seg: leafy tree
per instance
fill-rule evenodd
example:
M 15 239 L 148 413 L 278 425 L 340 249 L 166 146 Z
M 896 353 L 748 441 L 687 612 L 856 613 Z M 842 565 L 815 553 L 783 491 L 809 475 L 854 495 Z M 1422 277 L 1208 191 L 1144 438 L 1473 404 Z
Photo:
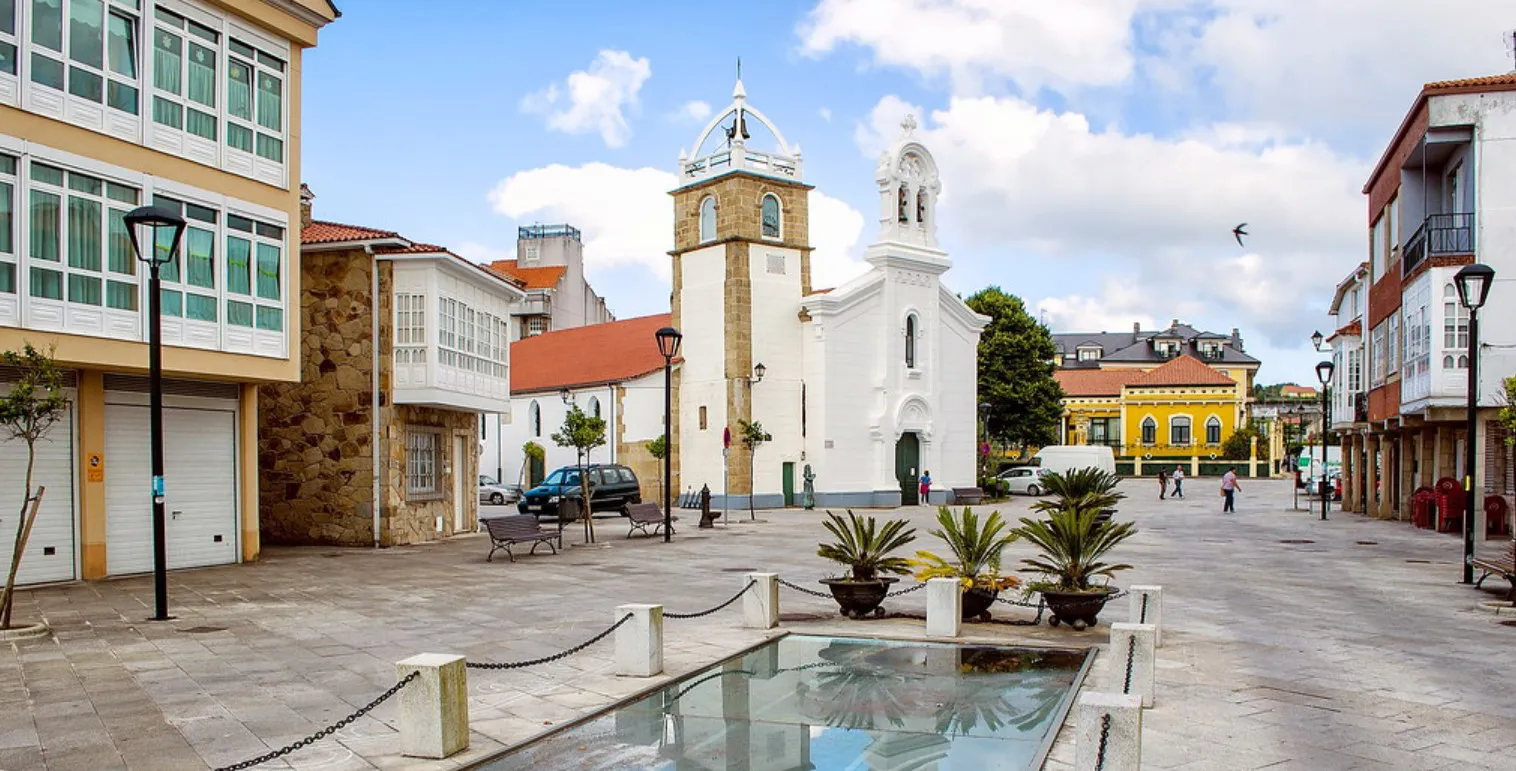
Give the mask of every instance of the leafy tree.
M 518 482 L 526 481 L 534 486 L 540 480 L 532 478 L 530 471 L 534 462 L 540 463 L 545 462 L 546 455 L 545 448 L 534 441 L 527 441 L 523 446 L 524 461 Z
M 971 309 L 992 319 L 981 335 L 978 351 L 978 400 L 989 405 L 985 418 L 987 434 L 1014 445 L 1046 445 L 1056 442 L 1063 411 L 1062 400 L 1064 392 L 1053 376 L 1056 348 L 1049 330 L 1029 314 L 1022 300 L 1001 290 L 998 286 L 991 286 L 972 295 L 966 302 Z
M 667 445 L 664 437 L 661 435 L 654 439 L 645 443 L 645 446 L 652 457 L 659 462 L 658 467 L 658 473 L 659 497 L 661 502 L 663 485 L 662 462 L 667 454 Z
M 578 405 L 574 405 L 567 414 L 560 430 L 550 437 L 560 447 L 571 447 L 576 449 L 579 468 L 580 490 L 580 499 L 585 525 L 586 543 L 594 543 L 593 514 L 590 503 L 593 495 L 593 485 L 585 464 L 591 450 L 606 443 L 606 423 L 603 418 L 591 416 L 582 411 Z
M 1250 424 L 1236 431 L 1223 442 L 1221 450 L 1222 457 L 1227 460 L 1242 461 L 1250 460 L 1252 449 L 1252 439 L 1257 438 L 1258 458 L 1266 461 L 1270 459 L 1268 438 L 1257 424 Z
M 750 519 L 756 519 L 753 500 L 756 491 L 755 468 L 756 451 L 762 444 L 772 441 L 772 436 L 763 429 L 760 422 L 756 421 L 750 422 L 739 419 L 739 431 L 741 440 L 749 452 L 750 470 L 750 484 L 749 501 Z
M 1506 433 L 1505 441 L 1510 445 L 1516 445 L 1516 376 L 1506 378 L 1502 381 L 1505 403 L 1500 410 L 1496 419 L 1496 423 L 1505 429 Z
M 50 353 L 43 353 L 27 343 L 20 353 L 8 351 L 0 354 L 0 364 L 20 370 L 20 378 L 0 400 L 0 440 L 18 440 L 26 444 L 27 452 L 23 495 L 11 559 L 3 590 L 0 594 L 0 630 L 11 628 L 15 585 L 22 557 L 38 513 L 45 488 L 40 486 L 33 492 L 34 471 L 37 443 L 45 438 L 50 429 L 67 415 L 68 401 L 64 393 L 65 382 Z

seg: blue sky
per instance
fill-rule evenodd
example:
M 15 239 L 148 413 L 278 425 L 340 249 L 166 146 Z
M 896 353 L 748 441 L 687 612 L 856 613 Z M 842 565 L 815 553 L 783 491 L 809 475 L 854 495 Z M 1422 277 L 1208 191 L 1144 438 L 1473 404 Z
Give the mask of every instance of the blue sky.
M 1178 319 L 1220 332 L 1240 327 L 1250 351 L 1264 360 L 1263 381 L 1308 381 L 1316 356 L 1305 339 L 1325 326 L 1330 291 L 1367 250 L 1361 182 L 1423 81 L 1511 70 L 1498 33 L 1516 25 L 1516 9 L 1496 0 L 1449 0 L 1447 12 L 1428 16 L 1417 0 L 1338 0 L 1330 4 L 1264 0 L 777 0 L 760 4 L 447 1 L 449 13 L 417 14 L 411 3 L 349 2 L 304 61 L 303 176 L 317 194 L 316 217 L 399 230 L 411 238 L 445 244 L 476 260 L 512 255 L 517 224 L 567 221 L 585 230 L 590 278 L 620 318 L 667 310 L 671 171 L 702 125 L 698 102 L 717 110 L 729 102 L 738 55 L 750 103 L 764 111 L 804 151 L 819 283 L 847 278 L 875 230 L 874 156 L 910 111 L 943 170 L 941 239 L 956 264 L 945 280 L 964 295 L 993 282 L 1021 296 L 1058 331 L 1120 329 Z M 1244 249 L 1231 240 L 1230 228 L 1245 220 L 1255 236 Z

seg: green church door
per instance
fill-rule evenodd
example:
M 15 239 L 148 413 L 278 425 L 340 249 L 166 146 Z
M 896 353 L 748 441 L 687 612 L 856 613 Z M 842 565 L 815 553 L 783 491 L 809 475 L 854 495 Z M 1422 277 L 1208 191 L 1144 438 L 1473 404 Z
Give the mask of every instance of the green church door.
M 784 506 L 789 507 L 795 506 L 795 495 L 794 462 L 784 462 L 782 468 L 782 483 Z
M 900 487 L 903 506 L 919 505 L 919 443 L 916 433 L 907 432 L 897 441 L 896 452 L 896 472 Z
M 528 481 L 528 489 L 533 488 L 540 484 L 545 477 L 545 458 L 537 457 L 532 457 L 529 462 Z

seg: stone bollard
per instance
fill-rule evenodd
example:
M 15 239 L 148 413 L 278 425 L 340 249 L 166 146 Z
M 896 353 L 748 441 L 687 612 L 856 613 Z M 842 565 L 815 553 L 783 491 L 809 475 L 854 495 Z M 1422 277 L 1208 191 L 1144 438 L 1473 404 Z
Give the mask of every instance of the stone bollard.
M 1154 640 L 1156 628 L 1150 624 L 1112 623 L 1110 629 L 1111 636 L 1110 651 L 1112 689 L 1122 694 L 1140 696 L 1142 707 L 1151 708 L 1154 702 L 1156 667 L 1156 655 Z
M 626 604 L 616 607 L 615 614 L 616 621 L 629 614 L 633 617 L 615 631 L 615 653 L 616 671 L 618 675 L 634 677 L 650 677 L 663 672 L 663 605 Z
M 775 628 L 779 622 L 779 586 L 777 573 L 748 573 L 744 580 L 755 584 L 743 595 L 743 626 L 748 628 L 767 629 Z
M 402 679 L 414 672 L 418 676 L 398 692 L 401 748 L 403 756 L 433 759 L 444 759 L 469 747 L 468 691 L 465 659 L 461 656 L 446 654 L 419 654 L 397 663 L 397 677 Z
M 1162 648 L 1162 587 L 1155 585 L 1134 585 L 1128 589 L 1130 608 L 1129 622 L 1137 624 L 1152 624 L 1155 628 L 1154 641 L 1155 647 Z
M 962 587 L 956 579 L 948 578 L 934 578 L 928 580 L 926 588 L 927 604 L 926 634 L 931 637 L 958 637 L 961 631 L 962 619 Z
M 1136 771 L 1140 770 L 1142 706 L 1137 696 L 1092 692 L 1087 692 L 1079 696 L 1077 703 L 1076 748 L 1075 771 Z

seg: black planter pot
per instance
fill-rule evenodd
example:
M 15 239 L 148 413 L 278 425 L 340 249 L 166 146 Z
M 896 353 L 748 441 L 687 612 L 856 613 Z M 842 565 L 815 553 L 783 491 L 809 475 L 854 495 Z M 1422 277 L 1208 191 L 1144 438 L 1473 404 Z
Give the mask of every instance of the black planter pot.
M 1062 623 L 1067 622 L 1077 631 L 1096 624 L 1098 615 L 1111 596 L 1117 593 L 1117 589 L 1109 588 L 1088 592 L 1067 592 L 1045 591 L 1041 592 L 1051 614 L 1048 622 L 1055 627 Z
M 989 609 L 998 596 L 999 591 L 975 587 L 965 590 L 962 597 L 962 619 L 976 619 L 986 622 L 990 617 Z
M 865 580 L 838 578 L 821 579 L 821 583 L 828 586 L 844 617 L 859 618 L 869 614 L 883 615 L 883 611 L 880 607 L 891 585 L 897 582 L 898 578 L 887 577 Z

